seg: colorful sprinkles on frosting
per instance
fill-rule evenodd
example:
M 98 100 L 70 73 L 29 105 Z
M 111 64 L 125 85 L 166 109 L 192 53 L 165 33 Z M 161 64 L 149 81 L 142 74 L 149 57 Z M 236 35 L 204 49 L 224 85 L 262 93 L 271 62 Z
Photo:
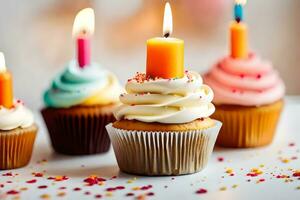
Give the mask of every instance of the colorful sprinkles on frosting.
M 146 73 L 138 72 L 136 72 L 135 76 L 132 78 L 127 80 L 128 83 L 133 82 L 139 83 L 141 84 L 147 82 L 159 80 L 163 80 L 162 78 L 158 77 L 153 77 L 155 78 L 146 75 Z M 192 74 L 187 70 L 186 69 L 185 74 L 188 80 L 186 81 L 189 83 L 194 81 L 194 78 Z M 168 79 L 168 81 L 175 80 L 179 78 L 171 78 L 173 79 Z

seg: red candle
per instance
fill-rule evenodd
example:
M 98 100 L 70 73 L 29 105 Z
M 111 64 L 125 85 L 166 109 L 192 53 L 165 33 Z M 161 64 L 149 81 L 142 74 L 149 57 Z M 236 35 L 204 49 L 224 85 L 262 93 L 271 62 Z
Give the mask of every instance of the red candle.
M 77 57 L 78 63 L 81 68 L 85 68 L 83 67 L 90 65 L 91 61 L 91 52 L 90 37 L 86 36 L 79 36 L 77 39 Z
M 89 8 L 87 8 L 82 10 L 76 15 L 74 22 L 73 29 L 73 36 L 76 37 L 77 47 L 77 61 L 80 68 L 83 68 L 91 64 L 91 36 L 93 35 L 94 29 L 95 18 L 93 9 Z

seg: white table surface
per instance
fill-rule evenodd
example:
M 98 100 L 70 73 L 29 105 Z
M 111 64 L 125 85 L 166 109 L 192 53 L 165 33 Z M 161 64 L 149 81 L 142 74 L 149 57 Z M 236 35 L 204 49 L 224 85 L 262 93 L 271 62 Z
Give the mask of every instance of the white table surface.
M 95 199 L 97 194 L 103 195 L 101 199 L 225 199 L 241 199 L 245 200 L 262 199 L 300 199 L 300 177 L 293 177 L 294 170 L 300 170 L 300 97 L 287 97 L 286 104 L 278 129 L 274 143 L 267 147 L 255 149 L 226 149 L 216 148 L 206 168 L 199 173 L 191 175 L 166 177 L 145 177 L 126 174 L 119 171 L 114 154 L 111 147 L 110 152 L 102 155 L 86 156 L 79 156 L 77 157 L 61 155 L 54 153 L 50 146 L 48 136 L 40 117 L 37 117 L 40 127 L 40 131 L 36 142 L 32 159 L 30 163 L 27 167 L 21 169 L 5 171 L 0 171 L 0 199 L 89 199 Z M 96 175 L 108 179 L 103 185 L 86 186 L 83 180 L 90 175 Z M 264 173 L 255 177 L 245 176 L 253 168 L 259 168 Z M 53 176 L 65 175 L 70 179 L 58 182 L 46 179 Z M 112 192 L 105 192 L 108 187 L 124 186 L 125 189 Z M 134 187 L 146 186 L 152 184 L 152 188 L 145 190 L 133 190 Z M 33 177 L 32 172 L 43 172 L 44 177 Z M 207 193 L 201 194 L 196 194 L 196 191 L 201 188 L 207 189 Z M 16 190 L 19 194 L 11 195 L 6 193 L 11 190 Z M 226 171 L 228 168 L 232 169 L 234 175 L 230 176 Z M 277 175 L 287 175 L 291 178 L 276 178 Z M 27 183 L 25 182 L 36 178 L 36 183 Z M 3 174 L 10 172 L 15 176 L 3 176 Z M 37 189 L 42 185 L 46 185 L 47 189 Z M 126 196 L 127 193 L 134 193 L 135 196 Z M 217 159 L 221 157 L 225 160 L 221 162 Z M 79 191 L 73 191 L 77 187 L 82 189 Z M 152 196 L 146 196 L 150 192 L 155 194 Z M 117 176 L 117 178 L 109 180 L 112 176 Z M 89 190 L 90 196 L 84 193 Z M 66 189 L 58 189 L 61 187 L 66 187 Z

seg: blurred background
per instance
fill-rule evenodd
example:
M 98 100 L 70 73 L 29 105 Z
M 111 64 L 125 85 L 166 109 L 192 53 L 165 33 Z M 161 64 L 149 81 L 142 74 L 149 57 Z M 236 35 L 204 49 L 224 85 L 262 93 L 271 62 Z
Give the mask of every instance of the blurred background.
M 122 84 L 137 71 L 145 71 L 146 48 L 145 43 L 148 38 L 162 35 L 162 23 L 164 6 L 166 1 L 162 0 L 45 0 L 30 0 L 26 1 L 14 0 L 5 1 L 1 0 L 0 11 L 0 50 L 5 53 L 7 66 L 12 72 L 14 76 L 14 84 L 15 96 L 24 100 L 29 107 L 36 109 L 43 107 L 42 93 L 49 85 L 52 78 L 63 69 L 65 64 L 74 57 L 74 42 L 71 36 L 73 21 L 78 11 L 88 6 L 95 8 L 96 18 L 96 30 L 93 40 L 93 59 L 115 73 L 119 78 Z M 250 43 L 251 49 L 263 57 L 272 61 L 275 67 L 280 73 L 286 84 L 288 95 L 300 94 L 299 76 L 300 72 L 299 60 L 300 56 L 300 11 L 300 0 L 249 0 L 245 8 L 245 19 L 249 27 Z M 233 0 L 170 0 L 173 12 L 174 31 L 173 36 L 185 40 L 185 64 L 187 68 L 201 72 L 205 71 L 221 57 L 228 54 L 228 26 L 232 17 Z

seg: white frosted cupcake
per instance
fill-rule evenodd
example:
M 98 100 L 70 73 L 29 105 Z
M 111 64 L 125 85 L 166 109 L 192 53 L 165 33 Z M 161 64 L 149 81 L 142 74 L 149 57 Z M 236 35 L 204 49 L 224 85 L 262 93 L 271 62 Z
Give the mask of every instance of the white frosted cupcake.
M 14 104 L 11 108 L 6 108 L 0 105 L 0 165 L 0 169 L 10 169 L 22 167 L 28 164 L 30 160 L 32 153 L 33 147 L 37 132 L 38 128 L 34 123 L 33 115 L 30 110 L 25 107 L 22 102 L 18 100 Z
M 209 87 L 203 84 L 201 76 L 196 73 L 186 71 L 183 78 L 166 79 L 158 78 L 153 79 L 147 76 L 143 73 L 137 73 L 135 77 L 127 81 L 126 88 L 127 93 L 121 95 L 120 98 L 122 105 L 118 107 L 114 114 L 118 121 L 108 125 L 107 128 L 116 156 L 120 169 L 125 172 L 146 175 L 176 175 L 194 173 L 203 169 L 207 163 L 213 149 L 221 124 L 221 122 L 208 118 L 216 110 L 211 102 L 213 98 L 213 92 Z

